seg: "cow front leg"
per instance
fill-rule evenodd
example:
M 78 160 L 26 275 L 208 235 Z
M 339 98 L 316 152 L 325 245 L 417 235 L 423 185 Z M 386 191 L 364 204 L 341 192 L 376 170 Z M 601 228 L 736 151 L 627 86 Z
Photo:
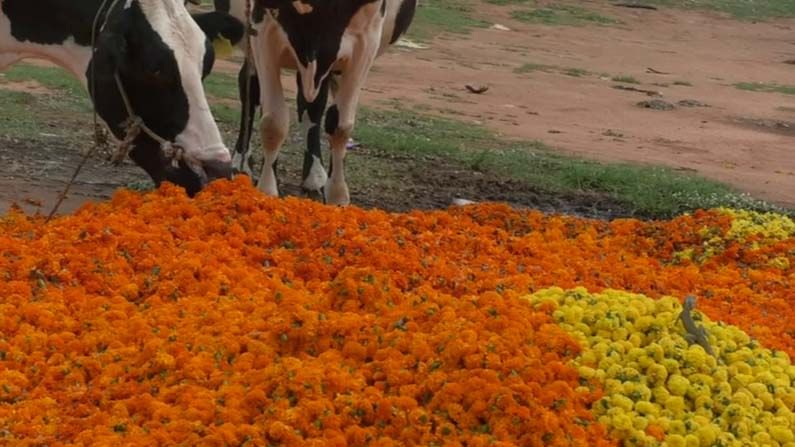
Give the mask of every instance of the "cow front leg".
M 325 129 L 330 143 L 331 153 L 330 174 L 326 189 L 327 193 L 327 203 L 342 206 L 350 205 L 350 194 L 345 178 L 344 160 L 346 155 L 347 145 L 354 127 L 357 109 L 362 88 L 375 58 L 378 46 L 376 41 L 368 45 L 363 45 L 363 49 L 352 58 L 347 71 L 343 72 L 339 79 L 339 84 L 334 93 L 334 103 L 326 113 Z
M 305 141 L 306 148 L 304 154 L 301 187 L 305 194 L 315 200 L 325 200 L 325 187 L 328 177 L 322 162 L 321 141 L 321 122 L 328 98 L 328 81 L 324 80 L 320 86 L 318 94 L 312 103 L 308 103 L 303 94 L 303 87 L 300 72 L 297 72 L 297 106 L 298 118 Z
M 235 147 L 235 151 L 233 159 L 233 167 L 239 171 L 249 175 L 253 180 L 254 178 L 251 162 L 250 149 L 250 142 L 253 132 L 253 125 L 256 112 L 260 102 L 260 92 L 258 78 L 253 64 L 247 59 L 246 59 L 238 75 L 239 96 L 241 103 L 241 112 L 239 132 Z

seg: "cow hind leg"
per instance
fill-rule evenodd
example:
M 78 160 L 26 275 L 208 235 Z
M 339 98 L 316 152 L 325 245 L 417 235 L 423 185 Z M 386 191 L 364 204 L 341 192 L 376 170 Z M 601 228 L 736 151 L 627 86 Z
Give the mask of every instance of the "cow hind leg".
M 238 83 L 241 106 L 241 111 L 240 124 L 238 136 L 235 147 L 235 152 L 233 160 L 233 167 L 239 171 L 248 175 L 253 179 L 253 173 L 252 162 L 250 152 L 250 141 L 252 137 L 254 118 L 258 107 L 260 103 L 260 93 L 259 84 L 256 72 L 252 64 L 247 59 L 241 68 L 238 77 Z
M 297 76 L 298 91 L 297 96 L 297 104 L 298 118 L 305 140 L 306 148 L 304 155 L 301 187 L 305 194 L 315 200 L 325 200 L 325 187 L 328 177 L 322 161 L 321 142 L 321 122 L 328 98 L 328 81 L 324 80 L 320 86 L 319 93 L 312 103 L 307 103 L 304 97 L 300 73 Z

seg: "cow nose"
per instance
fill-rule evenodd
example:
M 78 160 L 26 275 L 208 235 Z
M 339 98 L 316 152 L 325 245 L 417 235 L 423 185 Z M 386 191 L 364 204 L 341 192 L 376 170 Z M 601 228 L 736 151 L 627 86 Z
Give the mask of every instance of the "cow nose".
M 233 171 L 232 162 L 229 161 L 208 160 L 210 161 L 203 161 L 202 166 L 207 176 L 208 181 L 222 178 L 231 179 Z

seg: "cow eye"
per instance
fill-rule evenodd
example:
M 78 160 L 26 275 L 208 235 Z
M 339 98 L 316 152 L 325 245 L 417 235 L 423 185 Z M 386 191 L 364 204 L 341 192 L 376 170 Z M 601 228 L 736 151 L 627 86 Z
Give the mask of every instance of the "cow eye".
M 173 85 L 175 81 L 173 74 L 173 70 L 171 70 L 167 67 L 160 65 L 149 71 L 148 76 L 149 81 L 155 84 L 167 86 Z

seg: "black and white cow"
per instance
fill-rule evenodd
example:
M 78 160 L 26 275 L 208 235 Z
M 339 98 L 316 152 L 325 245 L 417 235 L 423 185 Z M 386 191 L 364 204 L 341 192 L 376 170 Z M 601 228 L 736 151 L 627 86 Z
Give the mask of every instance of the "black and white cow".
M 116 82 L 116 73 L 130 100 L 132 111 L 158 136 L 183 148 L 188 162 L 182 161 L 174 167 L 159 144 L 143 132 L 134 139 L 130 157 L 149 174 L 156 184 L 167 181 L 183 186 L 191 196 L 201 189 L 208 180 L 231 175 L 231 154 L 223 142 L 203 89 L 202 80 L 211 70 L 215 57 L 210 38 L 222 37 L 237 43 L 243 38 L 243 23 L 229 15 L 218 11 L 191 17 L 183 0 L 78 0 L 0 0 L 0 70 L 24 58 L 45 59 L 61 66 L 76 76 L 89 91 L 99 115 L 119 140 L 125 136 L 124 123 L 129 116 Z M 96 49 L 92 54 L 92 27 L 97 17 Z M 98 11 L 104 4 L 106 10 Z
M 265 162 L 258 184 L 260 189 L 273 196 L 278 195 L 275 167 L 279 150 L 289 131 L 289 117 L 280 77 L 282 68 L 295 69 L 297 73 L 298 96 L 297 100 L 298 118 L 305 130 L 307 146 L 304 159 L 302 187 L 306 193 L 322 195 L 330 204 L 347 205 L 350 201 L 343 165 L 347 144 L 353 128 L 361 90 L 374 60 L 407 31 L 415 12 L 418 0 L 215 0 L 216 9 L 230 13 L 245 22 L 245 11 L 250 10 L 250 22 L 255 35 L 250 39 L 255 70 L 245 64 L 239 75 L 241 98 L 244 102 L 245 83 L 250 82 L 248 103 L 251 107 L 247 114 L 252 120 L 257 106 L 262 106 L 261 130 Z M 250 173 L 248 151 L 250 136 L 243 129 L 251 129 L 251 122 L 242 122 L 235 153 L 235 167 Z M 325 129 L 331 148 L 330 173 L 326 172 L 321 158 L 320 125 L 326 111 Z M 333 96 L 333 103 L 325 112 L 329 93 Z

